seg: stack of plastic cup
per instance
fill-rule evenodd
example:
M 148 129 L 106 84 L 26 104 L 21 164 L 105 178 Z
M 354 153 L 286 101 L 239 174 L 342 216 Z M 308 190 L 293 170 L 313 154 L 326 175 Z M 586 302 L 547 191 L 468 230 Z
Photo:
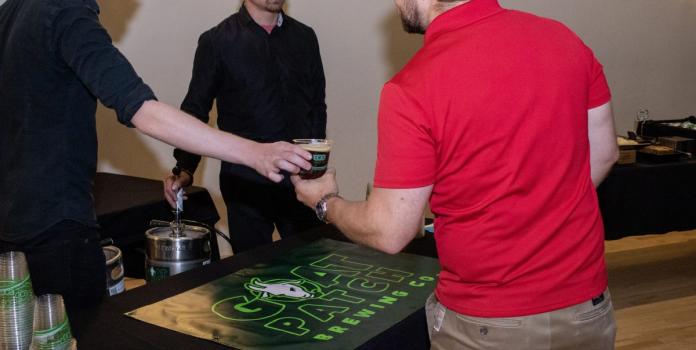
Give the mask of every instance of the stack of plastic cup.
M 0 253 L 0 350 L 24 350 L 29 348 L 32 340 L 32 325 L 34 302 L 34 296 L 29 272 L 25 256 L 20 252 Z
M 34 309 L 34 322 L 33 341 L 31 345 L 31 349 L 36 350 L 65 350 L 74 349 L 76 345 L 71 333 L 70 327 L 63 300 L 60 295 L 48 294 L 37 297 Z

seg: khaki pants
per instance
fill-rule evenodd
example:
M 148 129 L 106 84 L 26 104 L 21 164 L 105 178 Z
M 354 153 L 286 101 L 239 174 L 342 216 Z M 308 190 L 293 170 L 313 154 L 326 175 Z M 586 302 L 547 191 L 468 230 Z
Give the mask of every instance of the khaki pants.
M 431 341 L 431 349 L 451 350 L 456 349 L 499 350 L 613 350 L 616 330 L 611 297 L 607 289 L 603 294 L 603 301 L 592 300 L 567 308 L 545 313 L 522 317 L 500 318 L 485 318 L 462 315 L 448 309 L 438 302 L 433 293 L 428 300 L 426 306 L 428 329 Z

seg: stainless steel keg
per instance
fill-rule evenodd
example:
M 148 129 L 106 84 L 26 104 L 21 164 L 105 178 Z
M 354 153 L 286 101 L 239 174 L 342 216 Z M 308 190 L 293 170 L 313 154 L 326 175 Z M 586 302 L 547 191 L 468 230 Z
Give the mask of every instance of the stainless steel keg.
M 147 282 L 158 281 L 173 275 L 209 264 L 211 260 L 211 231 L 206 227 L 182 224 L 177 225 L 173 223 L 164 227 L 155 227 L 146 231 L 147 254 L 146 259 L 145 273 Z

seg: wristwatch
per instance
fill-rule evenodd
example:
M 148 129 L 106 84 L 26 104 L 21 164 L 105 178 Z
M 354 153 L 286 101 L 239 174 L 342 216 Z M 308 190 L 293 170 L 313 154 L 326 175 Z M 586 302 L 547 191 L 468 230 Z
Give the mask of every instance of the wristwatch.
M 328 209 L 327 204 L 329 199 L 336 197 L 340 198 L 339 193 L 329 193 L 322 197 L 316 205 L 315 207 L 315 211 L 317 218 L 323 222 L 328 224 L 329 222 L 327 218 L 328 213 Z

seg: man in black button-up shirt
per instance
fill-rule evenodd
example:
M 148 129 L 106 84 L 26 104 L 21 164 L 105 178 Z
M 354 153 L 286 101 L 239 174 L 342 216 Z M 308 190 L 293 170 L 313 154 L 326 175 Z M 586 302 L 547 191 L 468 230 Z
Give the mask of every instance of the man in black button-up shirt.
M 213 102 L 217 100 L 218 128 L 260 142 L 288 141 L 299 138 L 324 138 L 326 125 L 325 80 L 317 38 L 313 30 L 283 13 L 281 9 L 285 0 L 247 0 L 238 12 L 201 35 L 195 57 L 192 77 L 188 93 L 180 108 L 207 123 Z M 227 207 L 233 250 L 237 253 L 271 242 L 275 224 L 282 237 L 320 225 L 313 212 L 297 201 L 290 181 L 275 185 L 244 166 L 223 162 L 220 177 L 221 191 Z M 166 180 L 165 195 L 172 204 L 177 190 L 182 185 L 188 185 L 201 157 L 176 149 L 174 154 L 177 161 L 176 175 L 172 174 Z
M 93 179 L 97 163 L 97 143 L 95 123 L 96 101 L 116 110 L 119 121 L 148 135 L 191 151 L 248 166 L 276 181 L 282 180 L 280 169 L 297 172 L 296 163 L 309 169 L 309 154 L 289 143 L 259 144 L 216 130 L 178 110 L 156 101 L 153 92 L 140 78 L 123 55 L 112 45 L 110 37 L 98 21 L 98 4 L 93 0 L 8 0 L 0 6 L 0 253 L 13 250 L 25 251 L 36 294 L 63 294 L 68 308 L 98 301 L 105 292 L 105 260 L 100 246 L 92 194 Z

